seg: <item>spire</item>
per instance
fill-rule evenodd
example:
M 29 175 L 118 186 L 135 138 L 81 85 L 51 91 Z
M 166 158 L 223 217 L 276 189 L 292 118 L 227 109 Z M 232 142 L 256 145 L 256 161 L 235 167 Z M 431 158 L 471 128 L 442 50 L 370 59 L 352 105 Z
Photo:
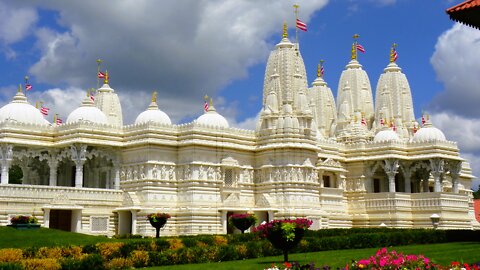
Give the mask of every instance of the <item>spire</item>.
M 359 37 L 359 35 L 358 34 L 354 34 L 353 37 L 354 41 L 352 45 L 351 54 L 351 58 L 352 60 L 356 60 L 357 58 L 357 40 Z
M 18 93 L 22 93 L 22 86 L 20 83 L 17 90 Z
M 284 38 L 288 38 L 288 36 L 287 25 L 285 21 L 284 20 L 283 27 L 283 33 L 282 37 Z
M 396 51 L 397 44 L 395 43 L 393 43 L 390 51 L 390 63 L 392 63 L 396 62 L 396 61 L 398 57 L 398 55 Z

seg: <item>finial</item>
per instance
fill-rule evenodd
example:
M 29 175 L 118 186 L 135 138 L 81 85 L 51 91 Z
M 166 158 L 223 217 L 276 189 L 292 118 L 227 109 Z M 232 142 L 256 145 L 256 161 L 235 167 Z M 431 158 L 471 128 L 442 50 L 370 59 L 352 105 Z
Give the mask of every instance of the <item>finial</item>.
M 107 69 L 105 73 L 104 84 L 108 84 L 109 82 L 109 74 Z
M 88 97 L 89 99 L 90 95 L 90 89 L 87 89 L 86 92 L 86 97 Z
M 210 102 L 209 106 L 211 109 L 213 105 L 213 101 L 212 98 L 210 98 Z
M 390 51 L 390 63 L 392 63 L 396 61 L 398 57 L 398 55 L 396 51 L 397 44 L 395 43 L 393 43 Z
M 152 94 L 151 102 L 154 103 L 156 103 L 157 99 L 157 93 L 155 90 Z
M 209 96 L 207 95 L 205 95 L 204 98 L 205 101 L 207 102 L 209 98 Z
M 25 80 L 25 84 L 28 84 L 29 77 L 27 76 L 24 77 Z
M 285 21 L 284 20 L 283 27 L 283 38 L 288 38 L 288 36 L 287 25 Z
M 39 107 L 39 102 L 37 100 L 36 103 L 35 107 L 38 109 Z
M 22 86 L 20 83 L 17 90 L 18 93 L 21 93 L 22 91 Z
M 353 37 L 354 41 L 352 45 L 351 54 L 351 58 L 352 60 L 356 60 L 357 58 L 357 48 L 356 43 L 357 45 L 357 40 L 360 36 L 358 34 L 354 34 Z
M 104 60 L 98 59 L 96 61 L 98 66 L 100 66 L 100 65 L 103 61 Z
M 317 73 L 317 77 L 319 78 L 323 78 L 324 74 L 324 68 L 323 66 L 324 60 L 320 60 L 320 64 L 318 64 Z

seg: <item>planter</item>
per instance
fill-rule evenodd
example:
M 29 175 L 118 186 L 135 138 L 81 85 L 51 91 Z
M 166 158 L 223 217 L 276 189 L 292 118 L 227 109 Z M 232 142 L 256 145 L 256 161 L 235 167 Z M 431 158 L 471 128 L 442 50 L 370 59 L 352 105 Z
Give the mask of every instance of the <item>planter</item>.
M 8 227 L 11 227 L 20 230 L 25 230 L 38 229 L 40 228 L 40 224 L 9 224 Z
M 167 220 L 167 218 L 157 218 L 157 221 L 155 221 L 149 220 L 152 227 L 153 226 L 156 230 L 156 238 L 159 238 L 160 233 L 160 229 L 166 224 Z
M 298 244 L 303 237 L 305 232 L 305 229 L 300 228 L 296 228 L 295 231 L 295 238 L 292 240 L 287 240 L 284 234 L 283 230 L 278 227 L 277 228 L 270 231 L 269 232 L 267 236 L 267 239 L 271 242 L 274 247 L 283 251 L 284 259 L 285 262 L 288 262 L 288 252 Z

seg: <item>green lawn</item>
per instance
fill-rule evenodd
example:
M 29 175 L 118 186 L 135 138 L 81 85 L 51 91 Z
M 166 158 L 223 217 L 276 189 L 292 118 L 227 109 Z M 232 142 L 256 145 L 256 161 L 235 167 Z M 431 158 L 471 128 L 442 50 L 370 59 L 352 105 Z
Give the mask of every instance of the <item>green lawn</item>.
M 468 243 L 460 242 L 458 243 L 452 243 L 404 246 L 389 248 L 389 250 L 394 249 L 402 252 L 406 254 L 423 254 L 437 263 L 446 265 L 453 261 L 458 261 L 470 263 L 480 262 L 480 243 Z M 326 265 L 333 267 L 344 267 L 345 263 L 355 259 L 367 258 L 375 253 L 379 249 L 375 248 L 366 249 L 340 250 L 308 253 L 294 254 L 289 255 L 290 260 L 305 263 L 314 262 L 316 267 L 320 267 Z M 153 267 L 147 269 L 153 269 L 166 270 L 170 269 L 175 270 L 191 270 L 218 269 L 227 270 L 231 269 L 240 270 L 256 270 L 263 269 L 269 266 L 274 262 L 278 264 L 283 258 L 281 255 L 274 257 L 268 257 L 238 261 L 198 264 L 179 265 L 173 266 Z
M 51 229 L 41 228 L 37 230 L 18 230 L 10 227 L 0 226 L 0 248 L 16 248 L 39 247 L 65 246 L 72 245 L 79 245 L 94 244 L 100 242 L 114 241 L 116 239 L 110 239 L 104 236 L 94 236 Z

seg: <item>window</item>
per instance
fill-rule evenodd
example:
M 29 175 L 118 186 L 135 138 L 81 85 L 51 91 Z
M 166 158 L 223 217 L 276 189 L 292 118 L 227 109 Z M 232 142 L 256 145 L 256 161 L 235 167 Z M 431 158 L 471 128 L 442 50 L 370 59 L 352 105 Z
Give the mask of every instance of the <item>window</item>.
M 327 188 L 331 187 L 331 185 L 330 176 L 325 176 L 324 174 L 323 179 L 324 188 L 325 187 L 329 187 Z
M 224 179 L 225 186 L 232 186 L 233 184 L 233 170 L 231 169 L 225 169 L 225 175 Z
M 373 180 L 373 192 L 375 193 L 379 193 L 380 191 L 380 179 L 376 178 L 374 179 Z
M 108 231 L 108 217 L 91 217 L 91 222 L 90 226 L 91 228 L 91 232 L 103 232 Z

